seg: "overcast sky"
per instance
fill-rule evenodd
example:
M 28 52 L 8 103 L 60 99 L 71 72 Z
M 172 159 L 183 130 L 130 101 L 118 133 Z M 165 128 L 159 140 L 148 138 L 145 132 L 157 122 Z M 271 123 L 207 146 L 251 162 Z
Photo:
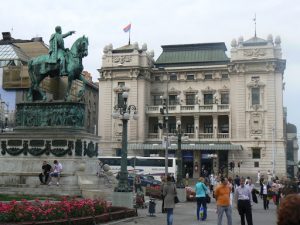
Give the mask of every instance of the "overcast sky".
M 63 33 L 75 29 L 75 34 L 64 39 L 66 47 L 70 47 L 76 39 L 84 34 L 89 37 L 89 54 L 83 61 L 85 69 L 92 74 L 94 81 L 99 77 L 97 69 L 101 67 L 101 58 L 103 49 L 105 45 L 112 43 L 115 49 L 128 43 L 128 33 L 124 33 L 123 29 L 128 23 L 132 22 L 131 37 L 132 42 L 138 42 L 140 48 L 143 43 L 147 43 L 149 50 L 155 50 L 155 60 L 161 53 L 160 45 L 216 42 L 225 42 L 228 49 L 227 53 L 230 58 L 230 41 L 241 36 L 246 40 L 254 36 L 254 24 L 253 19 L 256 12 L 257 24 L 257 36 L 266 40 L 268 34 L 272 34 L 274 38 L 279 35 L 282 41 L 283 58 L 287 60 L 284 78 L 285 85 L 284 98 L 284 106 L 287 106 L 288 122 L 296 124 L 298 128 L 298 139 L 300 134 L 300 66 L 299 62 L 300 44 L 300 1 L 294 0 L 171 0 L 41 0 L 21 0 L 7 1 L 2 0 L 0 10 L 0 24 L 1 32 L 10 31 L 13 37 L 19 39 L 30 39 L 39 35 L 48 44 L 50 36 L 54 31 L 55 26 L 62 25 Z

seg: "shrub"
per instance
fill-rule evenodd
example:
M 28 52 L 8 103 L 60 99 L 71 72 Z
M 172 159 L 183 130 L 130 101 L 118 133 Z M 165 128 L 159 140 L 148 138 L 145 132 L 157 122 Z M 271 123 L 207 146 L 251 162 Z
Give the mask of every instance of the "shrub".
M 8 203 L 4 203 L 0 202 L 0 222 L 12 222 L 35 221 L 47 221 L 52 220 L 74 218 L 79 217 L 100 215 L 105 212 L 107 212 L 110 205 L 106 201 L 102 200 L 80 199 L 82 200 L 70 199 L 65 198 L 60 201 L 54 202 L 47 200 L 43 202 L 37 199 L 33 201 L 22 200 L 20 203 L 14 200 Z

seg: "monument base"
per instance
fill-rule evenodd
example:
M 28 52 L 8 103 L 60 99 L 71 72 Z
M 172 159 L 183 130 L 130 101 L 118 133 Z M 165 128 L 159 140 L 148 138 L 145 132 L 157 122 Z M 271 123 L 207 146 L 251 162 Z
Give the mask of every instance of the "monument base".
M 112 205 L 115 206 L 125 207 L 129 208 L 133 208 L 133 192 L 114 192 L 112 196 Z
M 176 188 L 178 198 L 180 202 L 186 202 L 186 189 L 184 188 Z

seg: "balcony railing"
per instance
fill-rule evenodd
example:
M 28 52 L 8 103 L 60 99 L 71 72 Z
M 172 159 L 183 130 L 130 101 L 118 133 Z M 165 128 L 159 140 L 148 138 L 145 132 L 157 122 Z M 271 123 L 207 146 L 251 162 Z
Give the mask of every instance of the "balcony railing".
M 210 105 L 169 105 L 168 107 L 168 111 L 170 114 L 175 113 L 191 113 L 212 112 L 230 112 L 230 105 L 228 104 L 224 105 L 224 104 L 221 105 L 214 104 Z M 160 113 L 160 107 L 163 107 L 161 106 L 146 106 L 146 113 L 149 114 L 155 114 Z
M 198 138 L 195 138 L 195 133 L 185 133 L 182 135 L 186 137 L 190 140 L 195 140 L 195 139 L 199 140 L 208 139 L 213 139 L 217 140 L 218 139 L 229 139 L 230 137 L 229 133 L 219 133 L 216 135 L 213 133 L 200 133 L 198 134 Z M 162 137 L 159 137 L 159 133 L 148 133 L 148 139 L 159 139 Z M 169 136 L 175 138 L 177 136 L 176 133 L 169 133 Z
M 198 139 L 213 139 L 213 135 L 214 137 L 213 133 L 199 133 L 198 137 L 200 138 Z
M 228 139 L 229 137 L 229 133 L 218 133 L 217 136 L 218 139 Z
M 159 139 L 159 133 L 149 133 L 148 136 L 149 139 Z

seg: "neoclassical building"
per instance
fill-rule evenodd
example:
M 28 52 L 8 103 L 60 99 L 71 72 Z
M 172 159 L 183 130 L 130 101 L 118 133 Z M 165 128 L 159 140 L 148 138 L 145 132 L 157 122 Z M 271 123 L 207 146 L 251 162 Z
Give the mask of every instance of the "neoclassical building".
M 105 47 L 100 71 L 99 86 L 99 132 L 100 138 L 99 155 L 121 155 L 122 120 L 112 118 L 113 108 L 121 101 L 122 87 L 127 86 L 129 95 L 128 103 L 137 107 L 139 117 L 137 121 L 129 119 L 128 128 L 128 155 L 150 156 L 154 155 L 165 156 L 165 145 L 162 141 L 168 136 L 168 151 L 170 156 L 174 156 L 177 149 L 177 134 L 178 130 L 177 121 L 181 122 L 180 128 L 183 135 L 181 147 L 184 168 L 184 172 L 195 178 L 199 176 L 202 169 L 216 173 L 221 170 L 229 174 L 254 175 L 259 171 L 265 174 L 269 170 L 279 176 L 286 175 L 286 145 L 283 106 L 283 76 L 286 62 L 282 57 L 280 38 L 269 35 L 266 40 L 256 37 L 244 41 L 242 37 L 232 41 L 230 59 L 226 53 L 227 49 L 224 42 L 212 43 L 169 45 L 162 46 L 162 52 L 155 62 L 153 52 L 148 52 L 145 43 L 141 48 L 136 44 L 115 48 L 111 44 Z M 235 167 L 231 170 L 230 165 Z

